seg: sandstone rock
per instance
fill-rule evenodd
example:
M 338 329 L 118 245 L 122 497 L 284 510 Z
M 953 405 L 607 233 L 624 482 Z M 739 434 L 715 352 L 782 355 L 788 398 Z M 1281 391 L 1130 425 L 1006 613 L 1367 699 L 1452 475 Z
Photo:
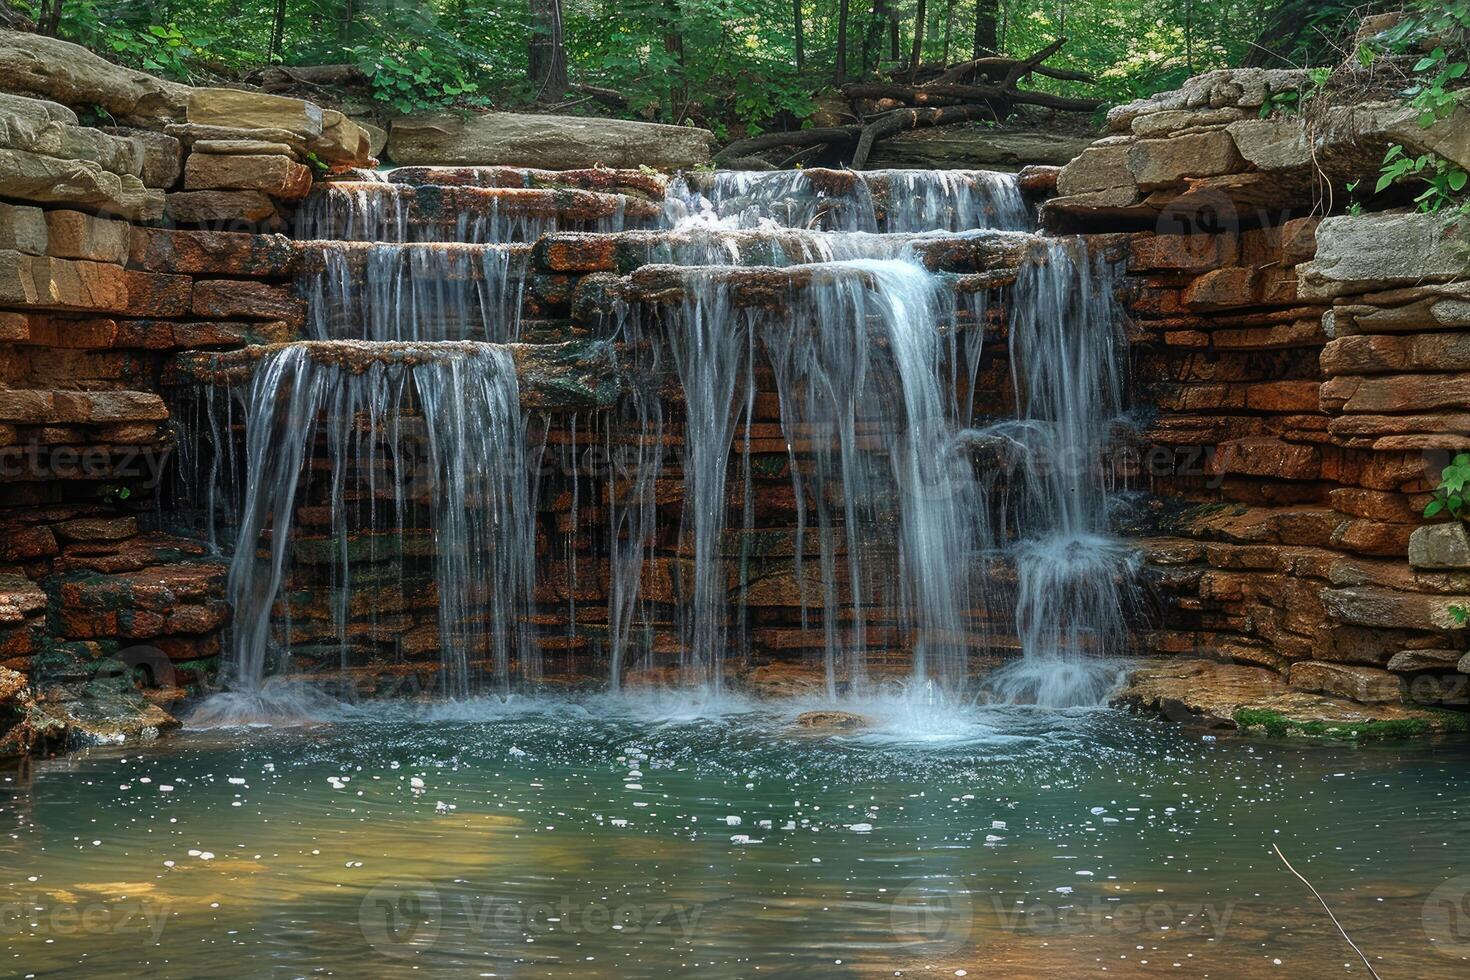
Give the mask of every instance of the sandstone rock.
M 156 131 L 118 127 L 104 127 L 104 131 L 114 135 L 130 137 L 142 145 L 142 165 L 140 177 L 145 185 L 150 188 L 168 189 L 176 183 L 182 172 L 182 144 L 177 139 Z
M 1298 117 L 1283 118 L 1250 119 L 1233 122 L 1226 128 L 1244 160 L 1258 169 L 1269 171 L 1289 170 L 1308 166 L 1312 161 L 1312 149 L 1306 135 L 1305 123 Z
M 73 750 L 97 746 L 114 746 L 144 744 L 157 740 L 163 733 L 180 727 L 180 722 L 162 708 L 143 699 L 141 695 L 130 690 L 113 694 L 88 690 L 84 696 L 66 700 L 48 699 L 35 702 L 26 713 L 25 725 L 36 733 L 41 740 Z
M 1395 653 L 1388 663 L 1387 669 L 1392 672 L 1405 673 L 1423 671 L 1453 671 L 1463 654 L 1459 649 L 1411 649 Z
M 581 169 L 599 166 L 636 168 L 641 165 L 667 171 L 695 168 L 710 163 L 714 134 L 701 129 L 617 120 L 502 113 L 489 113 L 463 118 L 452 116 L 417 117 L 395 120 L 390 130 L 387 152 L 396 164 L 441 165 L 449 164 L 530 166 L 553 170 Z
M 1221 127 L 1235 121 L 1247 118 L 1248 114 L 1243 110 L 1231 107 L 1193 111 L 1187 110 L 1170 110 L 1139 116 L 1133 119 L 1130 127 L 1133 134 L 1141 138 L 1163 138 L 1185 131 L 1211 127 Z
M 1290 686 L 1296 689 L 1326 693 L 1365 703 L 1394 703 L 1402 701 L 1405 691 L 1404 680 L 1387 671 L 1372 667 L 1316 661 L 1301 661 L 1292 665 L 1289 675 Z
M 159 396 L 150 392 L 128 391 L 87 392 L 62 390 L 0 389 L 0 420 L 29 424 L 113 422 L 118 421 L 162 421 L 168 419 L 168 412 Z
M 868 727 L 868 720 L 860 715 L 846 711 L 832 710 L 816 710 L 802 713 L 796 717 L 794 723 L 799 727 L 810 731 L 823 732 L 840 732 L 853 731 Z
M 290 240 L 281 235 L 255 235 L 246 233 L 135 228 L 132 232 L 131 247 L 128 258 L 131 266 L 150 271 L 180 273 L 286 278 L 294 271 L 298 252 Z
M 1130 237 L 1128 271 L 1171 271 L 1201 273 L 1215 269 L 1235 259 L 1234 237 L 1224 234 L 1163 234 L 1151 232 L 1140 232 Z
M 140 317 L 172 317 L 188 315 L 191 307 L 193 281 L 186 275 L 165 274 L 129 269 L 126 273 L 127 303 L 117 311 Z
M 117 518 L 80 518 L 61 522 L 53 527 L 57 535 L 67 541 L 117 541 L 135 536 L 139 530 L 136 518 L 129 517 Z
M 307 139 L 303 134 L 275 128 L 254 128 L 230 125 L 209 125 L 190 123 L 178 123 L 165 126 L 165 134 L 180 141 L 182 147 L 191 148 L 200 141 L 255 141 L 287 145 L 296 156 L 304 158 L 308 150 Z
M 1452 611 L 1455 607 L 1470 608 L 1470 596 L 1430 595 L 1369 586 L 1351 588 L 1322 590 L 1322 598 L 1330 616 L 1339 622 L 1356 625 L 1386 628 L 1428 630 L 1453 630 L 1465 628 Z
M 267 155 L 276 155 L 290 157 L 297 156 L 291 146 L 285 143 L 275 143 L 262 140 L 240 139 L 236 140 L 199 140 L 194 143 L 193 150 L 199 153 L 221 155 L 242 155 L 246 156 Z
M 336 110 L 326 109 L 323 113 L 323 130 L 321 136 L 311 141 L 309 148 L 319 159 L 330 164 L 366 164 L 370 156 L 370 137 L 359 125 Z
M 382 155 L 388 141 L 388 131 L 377 125 L 361 120 L 356 120 L 357 124 L 367 136 L 369 155 L 376 158 Z
M 0 118 L 13 117 L 36 125 L 53 122 L 79 126 L 79 119 L 73 110 L 56 102 L 45 99 L 28 97 L 0 91 Z
M 274 198 L 292 200 L 304 197 L 311 189 L 312 176 L 310 169 L 283 155 L 253 155 L 249 156 L 217 155 L 200 152 L 196 149 L 186 161 L 184 184 L 186 190 L 258 190 Z
M 45 255 L 47 250 L 47 230 L 45 216 L 40 208 L 30 207 L 0 203 L 0 249 L 11 250 L 33 255 Z
M 48 254 L 58 257 L 115 263 L 127 261 L 131 227 L 127 222 L 100 218 L 74 211 L 52 210 L 44 214 L 48 235 Z
M 1057 179 L 1057 193 L 1063 196 L 1072 196 L 1127 187 L 1131 198 L 1136 195 L 1136 187 L 1128 166 L 1129 145 L 1091 146 L 1063 167 Z
M 187 122 L 194 125 L 262 129 L 279 129 L 299 134 L 309 141 L 321 137 L 323 130 L 323 110 L 312 103 L 288 97 L 224 88 L 193 89 L 189 96 L 187 107 Z
M 13 251 L 0 251 L 0 304 L 67 310 L 116 310 L 126 306 L 128 296 L 125 276 L 121 267 L 116 265 L 27 255 Z
M 1337 216 L 1324 219 L 1317 228 L 1317 254 L 1313 261 L 1297 267 L 1303 298 L 1321 299 L 1418 283 L 1428 280 L 1451 280 L 1464 275 L 1470 236 L 1447 225 L 1439 215 L 1414 213 Z
M 1186 178 L 1214 177 L 1234 173 L 1243 168 L 1243 162 L 1228 132 L 1215 131 L 1158 140 L 1140 140 L 1127 150 L 1127 165 L 1135 183 L 1144 191 L 1177 185 Z
M 1455 374 L 1387 375 L 1366 377 L 1350 375 L 1332 377 L 1320 387 L 1322 410 L 1331 412 L 1368 413 L 1407 412 L 1447 408 L 1470 408 L 1470 374 Z
M 206 280 L 195 283 L 193 293 L 193 311 L 196 315 L 208 317 L 278 320 L 295 326 L 305 322 L 305 303 L 287 288 L 259 282 L 234 280 Z
M 1143 199 L 1136 185 L 1130 184 L 1107 189 L 1057 197 L 1045 202 L 1042 209 L 1043 215 L 1048 219 L 1058 216 L 1075 216 L 1087 219 L 1112 218 L 1130 218 L 1153 215 L 1153 210 L 1141 208 Z
M 68 204 L 101 214 L 117 216 L 134 220 L 155 220 L 163 214 L 163 196 L 161 192 L 149 190 L 138 177 L 110 173 L 93 162 L 54 158 L 16 150 L 0 149 L 0 189 L 6 197 L 46 203 Z
M 1410 564 L 1418 569 L 1446 569 L 1451 570 L 1470 569 L 1470 535 L 1464 523 L 1457 521 L 1451 523 L 1422 526 L 1414 530 L 1410 539 L 1408 555 Z
M 1212 108 L 1258 109 L 1271 94 L 1288 91 L 1299 91 L 1309 83 L 1309 76 L 1305 69 L 1277 69 L 1241 68 L 1210 71 L 1186 80 L 1179 89 L 1158 93 L 1149 97 L 1112 108 L 1107 114 L 1106 129 L 1110 132 L 1127 132 L 1138 118 L 1161 112 L 1188 110 L 1199 111 Z
M 67 106 L 99 106 L 120 122 L 147 125 L 171 118 L 182 118 L 190 88 L 107 62 L 81 46 L 44 35 L 0 30 L 0 75 L 9 91 L 50 99 Z
M 1385 374 L 1420 371 L 1433 372 L 1470 370 L 1470 333 L 1421 333 L 1393 335 L 1354 335 L 1334 339 L 1325 346 L 1320 357 L 1323 371 L 1327 376 Z
M 1058 180 L 1063 167 L 1047 165 L 1029 165 L 1022 168 L 1017 175 L 1017 183 L 1023 193 L 1040 196 L 1056 193 Z
M 81 160 L 93 163 L 110 173 L 141 177 L 145 154 L 143 143 L 133 138 L 113 136 L 101 130 L 51 121 L 33 123 L 18 117 L 0 115 L 0 148 L 20 151 L 66 160 Z
M 216 224 L 238 222 L 253 223 L 268 222 L 276 218 L 278 213 L 274 202 L 261 191 L 233 191 L 205 190 L 172 192 L 166 196 L 164 209 L 167 217 L 180 224 Z
M 1122 690 L 1113 696 L 1113 704 L 1158 715 L 1172 721 L 1215 729 L 1235 729 L 1242 718 L 1253 732 L 1281 728 L 1281 734 L 1313 734 L 1347 736 L 1374 733 L 1376 722 L 1398 723 L 1394 728 L 1378 727 L 1381 733 L 1443 730 L 1445 718 L 1436 712 L 1390 703 L 1363 703 L 1289 688 L 1276 672 L 1263 668 L 1190 659 L 1143 667 L 1133 671 Z

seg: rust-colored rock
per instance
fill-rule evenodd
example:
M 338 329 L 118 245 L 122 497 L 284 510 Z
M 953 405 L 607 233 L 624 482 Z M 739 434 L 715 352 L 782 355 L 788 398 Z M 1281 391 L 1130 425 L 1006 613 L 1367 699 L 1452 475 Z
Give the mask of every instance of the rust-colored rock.
M 292 200 L 302 198 L 311 190 L 312 178 L 310 169 L 283 155 L 219 155 L 196 152 L 190 155 L 185 164 L 184 183 L 185 190 L 257 190 L 275 199 Z

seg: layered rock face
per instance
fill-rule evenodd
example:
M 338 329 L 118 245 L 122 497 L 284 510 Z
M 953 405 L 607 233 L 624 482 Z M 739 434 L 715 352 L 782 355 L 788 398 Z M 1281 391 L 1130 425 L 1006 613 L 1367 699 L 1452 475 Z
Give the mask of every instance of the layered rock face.
M 875 672 L 907 672 L 915 651 L 903 621 L 877 613 L 816 626 L 829 602 L 852 606 L 851 552 L 880 587 L 900 580 L 899 552 L 812 525 L 845 488 L 815 489 L 831 433 L 788 427 L 769 315 L 833 286 L 833 275 L 799 260 L 831 260 L 806 221 L 839 221 L 845 197 L 874 205 L 859 231 L 902 230 L 898 206 L 918 193 L 901 176 L 812 170 L 798 176 L 824 208 L 783 228 L 671 234 L 668 179 L 645 171 L 596 169 L 610 151 L 553 159 L 563 171 L 504 166 L 425 166 L 367 175 L 368 133 L 339 114 L 295 99 L 148 81 L 63 44 L 38 61 L 28 42 L 0 34 L 0 62 L 23 95 L 0 95 L 0 574 L 0 694 L 10 714 L 9 749 L 149 736 L 172 723 L 163 705 L 219 675 L 229 553 L 207 519 L 228 507 L 230 469 L 299 449 L 308 481 L 292 504 L 283 590 L 267 614 L 270 639 L 294 674 L 337 675 L 361 691 L 386 691 L 384 676 L 439 677 L 445 636 L 441 547 L 428 523 L 405 529 L 396 507 L 433 512 L 439 484 L 381 485 L 383 456 L 342 450 L 379 423 L 369 402 L 318 403 L 324 421 L 302 448 L 277 441 L 243 458 L 248 388 L 267 365 L 330 369 L 334 378 L 403 377 L 427 366 L 493 363 L 512 372 L 533 455 L 531 604 L 518 624 L 535 635 L 546 675 L 606 678 L 630 630 L 618 597 L 635 581 L 641 675 L 665 678 L 689 648 L 678 612 L 717 592 L 754 686 L 837 647 L 861 649 Z M 1461 161 L 1467 126 L 1459 114 L 1426 131 L 1391 103 L 1332 109 L 1310 123 L 1267 110 L 1305 83 L 1301 72 L 1215 72 L 1109 115 L 1108 134 L 1062 169 L 1029 169 L 1019 181 L 1055 227 L 1086 233 L 1092 254 L 1124 263 L 1138 435 L 1111 464 L 1142 504 L 1130 528 L 1145 554 L 1152 607 L 1134 624 L 1138 648 L 1178 660 L 1138 679 L 1125 699 L 1171 715 L 1272 728 L 1275 715 L 1436 731 L 1464 707 L 1463 609 L 1470 608 L 1470 540 L 1460 524 L 1423 525 L 1422 506 L 1449 456 L 1470 444 L 1470 298 L 1466 241 L 1433 216 L 1392 213 L 1322 217 L 1323 189 L 1367 174 L 1395 140 Z M 687 524 L 689 410 L 674 353 L 698 297 L 718 297 L 729 323 L 750 324 L 750 401 L 730 436 L 724 510 L 741 518 L 699 540 Z M 974 337 L 973 386 L 960 394 L 972 418 L 1005 418 L 1014 407 L 1010 290 L 1039 240 L 1027 233 L 926 238 L 911 251 L 958 299 L 939 328 L 959 352 Z M 962 609 L 950 644 L 1000 656 L 1019 645 L 997 601 Z M 433 458 L 424 420 L 445 411 L 425 370 L 405 414 L 411 452 Z M 485 119 L 449 157 L 425 142 L 422 160 L 489 163 Z M 898 446 L 877 412 L 853 430 L 854 446 Z M 627 544 L 639 519 L 657 528 L 629 578 Z M 82 126 L 75 107 L 103 104 L 127 129 Z M 698 163 L 709 148 L 700 134 L 677 133 L 668 145 Z M 646 487 L 616 464 L 660 458 Z M 718 582 L 700 582 L 700 548 L 722 560 Z M 945 185 L 953 201 L 982 199 L 978 185 Z M 183 505 L 178 525 L 160 519 L 159 496 Z M 265 531 L 250 554 L 268 564 L 276 539 Z M 758 189 L 735 180 L 731 194 L 762 203 Z
M 1320 693 L 1362 704 L 1420 704 L 1465 710 L 1465 675 L 1456 670 L 1465 638 L 1458 614 L 1470 585 L 1455 526 L 1424 528 L 1421 513 L 1442 466 L 1467 445 L 1464 338 L 1468 241 L 1440 216 L 1403 213 L 1316 217 L 1344 182 L 1375 172 L 1385 144 L 1397 141 L 1454 154 L 1470 130 L 1462 113 L 1422 131 L 1399 106 L 1371 104 L 1327 110 L 1312 119 L 1259 112 L 1272 96 L 1302 86 L 1298 72 L 1230 71 L 1200 76 L 1178 91 L 1112 110 L 1106 136 L 1060 172 L 1057 198 L 1045 205 L 1055 222 L 1093 228 L 1135 223 L 1129 261 L 1136 399 L 1149 410 L 1141 447 L 1126 461 L 1140 488 L 1154 493 L 1144 542 L 1161 602 L 1139 642 L 1158 653 L 1223 661 L 1279 674 L 1291 691 Z M 1167 678 L 1181 690 L 1208 690 L 1212 674 L 1196 670 Z M 1129 700 L 1160 705 L 1156 676 Z M 1257 699 L 1282 705 L 1261 674 Z M 1225 692 L 1242 689 L 1234 674 L 1220 680 Z
M 223 599 L 224 563 L 201 542 L 176 535 L 160 519 L 157 498 L 172 477 L 180 445 L 158 380 L 173 352 L 278 340 L 304 324 L 305 306 L 288 285 L 297 258 L 288 241 L 265 232 L 282 226 L 281 212 L 311 188 L 310 158 L 348 165 L 367 161 L 364 137 L 351 122 L 298 100 L 175 85 L 112 65 L 73 45 L 28 34 L 0 33 L 0 85 L 24 94 L 0 94 L 0 553 L 0 643 L 7 682 L 5 751 L 149 737 L 175 723 L 164 707 L 213 674 L 229 610 Z M 97 128 L 81 124 L 76 109 L 95 105 L 134 128 Z

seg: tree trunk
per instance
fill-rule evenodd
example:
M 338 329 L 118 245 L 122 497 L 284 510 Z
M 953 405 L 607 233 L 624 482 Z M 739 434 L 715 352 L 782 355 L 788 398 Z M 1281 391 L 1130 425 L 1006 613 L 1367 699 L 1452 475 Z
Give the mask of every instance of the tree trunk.
M 882 48 L 884 35 L 889 19 L 888 8 L 888 0 L 874 0 L 863 42 L 862 74 L 866 75 L 882 61 Z
M 664 43 L 665 52 L 673 57 L 679 68 L 677 74 L 672 78 L 669 93 L 670 105 L 668 115 L 668 121 L 673 124 L 678 124 L 687 104 L 687 90 L 685 76 L 685 62 L 683 38 L 680 29 L 680 11 L 677 0 L 665 0 L 664 5 L 666 16 Z
M 927 13 L 927 0 L 917 0 L 914 24 L 913 39 L 908 77 L 911 84 L 915 81 L 922 55 Z
M 837 42 L 835 61 L 835 82 L 840 85 L 847 80 L 847 54 L 849 19 L 849 0 L 839 0 L 838 11 Z
M 973 58 L 979 58 L 994 53 L 998 53 L 997 20 L 999 0 L 976 0 L 976 13 L 973 50 Z
M 283 50 L 287 0 L 276 0 L 275 4 L 272 31 L 269 43 L 268 61 L 273 62 L 283 59 Z
M 798 71 L 803 70 L 805 61 L 804 44 L 804 27 L 801 0 L 792 0 L 795 54 L 795 66 Z
M 59 24 L 63 4 L 63 0 L 42 0 L 36 9 L 35 27 L 36 32 L 44 36 L 57 37 Z M 23 17 L 10 16 L 10 10 L 6 10 L 5 26 L 25 30 Z M 12 24 L 13 19 L 18 22 Z
M 951 42 L 953 30 L 955 0 L 947 0 L 945 16 L 941 60 L 941 65 L 948 65 L 950 61 Z
M 533 30 L 529 50 L 529 79 L 536 88 L 537 101 L 558 101 L 568 88 L 568 81 L 564 38 L 561 0 L 531 0 L 530 8 L 533 20 Z

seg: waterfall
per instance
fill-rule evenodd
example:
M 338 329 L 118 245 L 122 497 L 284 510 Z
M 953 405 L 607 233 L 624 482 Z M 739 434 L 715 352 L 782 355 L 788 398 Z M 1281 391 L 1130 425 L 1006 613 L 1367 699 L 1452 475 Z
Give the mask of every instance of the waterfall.
M 669 196 L 672 221 L 702 212 L 715 214 L 742 227 L 758 227 L 763 221 L 790 228 L 865 233 L 957 232 L 978 229 L 1027 230 L 1034 222 L 1012 175 L 985 171 L 863 171 L 791 170 L 766 172 L 720 171 L 692 185 L 687 182 L 672 189 Z
M 804 442 L 811 461 L 810 494 L 815 503 L 826 641 L 825 676 L 829 694 L 835 694 L 842 659 L 848 683 L 858 690 L 866 684 L 865 607 L 876 602 L 892 609 L 908 631 L 915 680 L 937 679 L 949 688 L 961 684 L 965 675 L 965 617 L 975 503 L 965 460 L 956 454 L 957 421 L 943 387 L 941 330 L 952 336 L 955 325 L 954 293 L 914 261 L 860 260 L 821 266 L 806 290 L 793 299 L 790 315 L 765 335 L 789 446 Z M 806 487 L 793 450 L 792 470 L 799 510 L 796 543 L 797 581 L 803 583 Z M 851 639 L 844 644 L 837 625 L 843 608 L 852 609 Z M 838 509 L 844 534 L 845 576 L 839 576 Z
M 1120 652 L 1126 638 L 1126 615 L 1135 555 L 1108 535 L 1108 484 L 1104 457 L 1110 430 L 1122 412 L 1126 342 L 1122 334 L 1115 272 L 1079 239 L 1043 240 L 1021 271 L 1010 295 L 1011 374 L 1016 394 L 1016 418 L 995 424 L 984 435 L 1003 438 L 1018 450 L 1006 475 L 1016 534 L 1008 549 L 1015 566 L 1015 626 L 1024 657 L 992 679 L 1003 698 L 1057 706 L 1097 702 L 1111 681 L 1096 655 Z
M 477 689 L 471 662 L 486 658 L 497 690 L 508 691 L 513 675 L 530 682 L 539 677 L 539 659 L 525 625 L 533 578 L 534 543 L 526 482 L 525 438 L 514 362 L 503 347 L 472 343 L 394 345 L 336 342 L 291 344 L 264 355 L 248 390 L 242 514 L 226 588 L 236 614 L 229 664 L 234 689 L 257 692 L 271 672 L 267 660 L 286 658 L 302 625 L 293 618 L 291 589 L 316 585 L 312 570 L 324 562 L 331 568 L 332 626 L 345 668 L 347 647 L 365 641 L 381 656 L 400 659 L 416 622 L 412 621 L 413 589 L 436 593 L 441 692 L 462 697 Z M 305 508 L 326 509 L 328 534 L 310 533 L 297 525 Z M 324 442 L 330 464 L 326 485 L 314 484 L 312 449 Z M 368 623 L 354 622 L 357 604 L 365 604 Z M 401 614 L 383 622 L 383 610 Z
M 196 423 L 219 449 L 192 462 L 211 471 L 199 509 L 228 518 L 217 540 L 235 549 L 227 587 L 237 615 L 228 660 L 233 686 L 254 693 L 273 675 L 384 664 L 410 671 L 435 662 L 435 693 L 453 698 L 536 685 L 542 669 L 536 630 L 565 623 L 546 648 L 602 655 L 611 688 L 646 666 L 657 679 L 676 653 L 680 683 L 719 695 L 730 667 L 747 662 L 758 629 L 782 634 L 818 659 L 827 696 L 870 693 L 904 655 L 910 691 L 964 697 L 972 653 L 1019 646 L 1022 656 L 987 681 L 1003 699 L 1061 705 L 1098 699 L 1097 656 L 1122 649 L 1132 556 L 1108 535 L 1108 487 L 1100 457 L 1121 402 L 1124 350 L 1112 268 L 1079 240 L 1041 239 L 1013 176 L 983 172 L 811 171 L 693 175 L 669 189 L 659 230 L 568 243 L 566 252 L 637 273 L 544 277 L 563 298 L 547 302 L 530 261 L 538 238 L 557 229 L 613 232 L 661 213 L 647 201 L 580 188 L 508 186 L 514 174 L 445 173 L 442 183 L 355 180 L 316 190 L 296 216 L 302 251 L 298 286 L 309 307 L 304 342 L 263 349 L 246 391 L 203 398 Z M 512 344 L 528 335 L 620 341 L 618 403 L 607 412 L 525 415 Z M 992 328 L 1009 357 L 1009 380 L 983 365 Z M 584 471 L 581 450 L 606 444 L 607 472 Z M 581 584 L 595 582 L 606 606 L 588 607 Z M 538 544 L 549 581 L 537 607 Z M 554 373 L 526 391 L 556 389 Z M 224 450 L 243 427 L 243 449 Z M 540 467 L 547 450 L 560 478 Z
M 308 300 L 310 336 L 315 340 L 360 339 L 379 341 L 474 340 L 495 343 L 511 342 L 519 338 L 529 246 L 505 244 L 371 244 L 314 242 L 302 288 Z

